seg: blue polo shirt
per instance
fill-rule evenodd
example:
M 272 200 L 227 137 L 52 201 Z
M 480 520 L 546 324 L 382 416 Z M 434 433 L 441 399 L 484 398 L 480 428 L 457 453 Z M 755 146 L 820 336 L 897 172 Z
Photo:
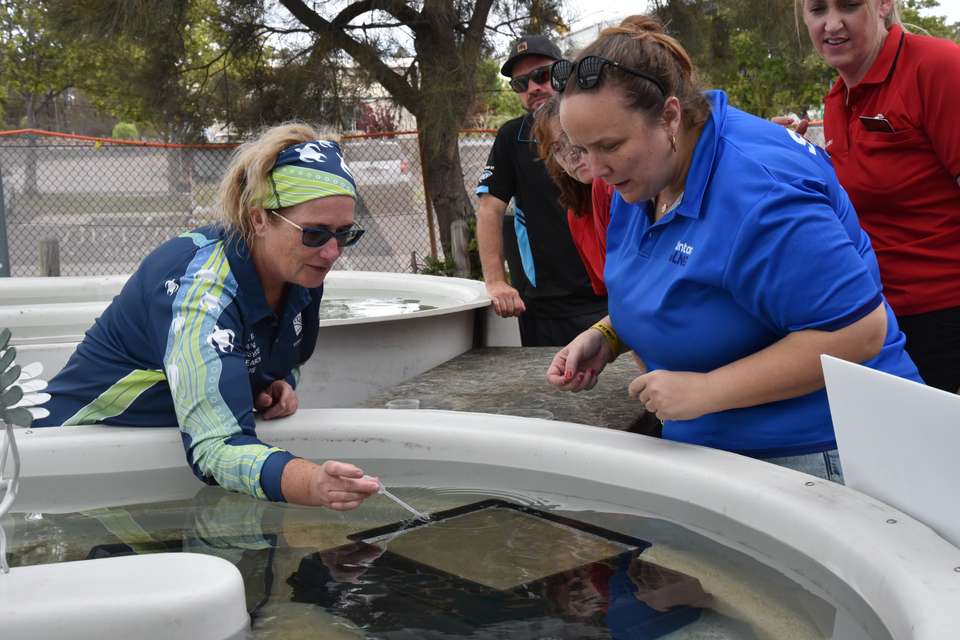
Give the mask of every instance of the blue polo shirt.
M 275 380 L 285 379 L 295 387 L 298 367 L 312 355 L 317 339 L 322 288 L 308 289 L 288 283 L 283 311 L 278 317 L 267 302 L 245 243 L 216 225 L 186 233 L 159 246 L 142 264 L 85 336 L 63 370 L 50 381 L 49 417 L 34 423 L 38 426 L 93 424 L 153 427 L 179 424 L 189 464 L 199 478 L 225 488 L 272 500 L 283 500 L 279 480 L 292 454 L 259 441 L 255 431 L 253 398 Z
M 712 111 L 696 145 L 682 199 L 672 211 L 653 224 L 651 203 L 628 204 L 617 193 L 612 204 L 605 273 L 611 320 L 617 333 L 652 369 L 707 372 L 757 352 L 793 332 L 809 329 L 836 330 L 858 321 L 883 303 L 887 311 L 887 334 L 881 352 L 864 365 L 920 382 L 918 371 L 904 350 L 905 339 L 882 295 L 876 258 L 848 197 L 839 184 L 826 153 L 789 130 L 729 106 L 724 92 L 707 92 Z M 706 415 L 694 420 L 664 422 L 663 438 L 715 447 L 761 458 L 805 454 L 836 448 L 825 390 L 797 398 Z

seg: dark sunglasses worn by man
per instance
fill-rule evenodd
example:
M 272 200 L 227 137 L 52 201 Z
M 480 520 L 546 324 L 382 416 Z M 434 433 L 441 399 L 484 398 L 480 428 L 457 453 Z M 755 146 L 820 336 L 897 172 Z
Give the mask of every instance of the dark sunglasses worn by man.
M 355 224 L 340 229 L 332 230 L 327 227 L 303 227 L 282 215 L 275 210 L 267 210 L 272 214 L 301 231 L 301 240 L 303 245 L 314 248 L 324 246 L 331 238 L 335 238 L 339 247 L 346 247 L 354 245 L 364 233 L 364 229 Z
M 515 93 L 522 93 L 528 90 L 529 81 L 532 80 L 538 84 L 546 84 L 551 78 L 551 65 L 545 65 L 534 69 L 528 73 L 516 76 L 511 79 L 509 84 Z
M 624 72 L 649 81 L 655 85 L 662 95 L 666 96 L 666 92 L 662 83 L 650 74 L 627 67 L 617 62 L 598 56 L 587 56 L 577 62 L 564 59 L 559 60 L 553 63 L 550 68 L 550 82 L 553 89 L 559 93 L 563 92 L 570 77 L 575 74 L 578 87 L 582 89 L 591 89 L 597 86 L 600 80 L 602 72 L 605 66 L 611 66 Z

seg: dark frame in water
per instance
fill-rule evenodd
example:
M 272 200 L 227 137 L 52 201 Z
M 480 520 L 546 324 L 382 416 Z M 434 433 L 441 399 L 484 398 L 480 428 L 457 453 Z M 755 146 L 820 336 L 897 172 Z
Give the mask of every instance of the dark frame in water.
M 542 510 L 497 499 L 489 499 L 433 514 L 430 521 L 403 521 L 348 535 L 355 542 L 306 556 L 288 583 L 294 588 L 294 602 L 313 603 L 379 637 L 456 637 L 482 637 L 541 638 L 544 633 L 584 639 L 613 637 L 656 639 L 699 619 L 701 608 L 682 604 L 665 611 L 646 605 L 640 598 L 630 568 L 639 563 L 654 569 L 659 584 L 650 588 L 676 586 L 679 581 L 700 583 L 688 576 L 637 559 L 650 542 Z M 442 521 L 490 509 L 507 509 L 580 531 L 626 547 L 624 551 L 506 588 L 496 588 L 444 570 L 376 545 L 393 540 L 395 536 Z M 600 609 L 579 610 L 569 604 L 576 599 L 578 586 L 601 580 L 605 588 Z M 343 558 L 349 580 L 338 580 L 330 556 Z M 349 569 L 361 568 L 362 579 Z

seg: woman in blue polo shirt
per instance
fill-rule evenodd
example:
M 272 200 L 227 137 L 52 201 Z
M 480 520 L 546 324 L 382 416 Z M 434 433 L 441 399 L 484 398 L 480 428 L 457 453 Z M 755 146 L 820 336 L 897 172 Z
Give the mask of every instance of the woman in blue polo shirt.
M 188 461 L 197 477 L 259 498 L 345 510 L 355 508 L 379 486 L 354 465 L 333 461 L 317 464 L 262 442 L 256 436 L 254 415 L 267 420 L 293 414 L 298 406 L 295 389 L 298 367 L 312 355 L 317 339 L 323 280 L 345 247 L 355 243 L 363 233 L 354 223 L 356 185 L 335 142 L 319 139 L 316 132 L 303 124 L 277 125 L 238 149 L 220 185 L 218 208 L 223 222 L 186 233 L 161 245 L 148 256 L 77 347 L 64 369 L 50 383 L 49 417 L 34 426 L 100 424 L 151 427 L 179 424 Z
M 904 351 L 904 338 L 882 294 L 875 255 L 825 154 L 789 130 L 732 108 L 723 92 L 702 92 L 687 52 L 651 18 L 634 16 L 606 30 L 572 62 L 558 61 L 552 71 L 555 90 L 562 91 L 561 122 L 572 142 L 586 149 L 593 174 L 616 187 L 608 233 L 605 279 L 609 292 L 609 316 L 559 351 L 546 374 L 552 385 L 575 391 L 591 388 L 606 363 L 630 348 L 646 363 L 647 372 L 634 380 L 629 391 L 663 421 L 663 438 L 721 448 L 838 479 L 833 432 L 818 355 L 826 353 L 918 381 L 917 369 Z

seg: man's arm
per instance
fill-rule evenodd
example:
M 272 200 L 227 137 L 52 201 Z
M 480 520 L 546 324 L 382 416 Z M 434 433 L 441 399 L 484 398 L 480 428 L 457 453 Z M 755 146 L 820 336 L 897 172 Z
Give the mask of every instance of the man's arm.
M 507 204 L 493 195 L 485 194 L 480 197 L 477 219 L 476 235 L 483 274 L 488 294 L 492 300 L 496 313 L 503 317 L 517 316 L 525 311 L 525 306 L 516 289 L 507 283 L 504 268 L 504 258 L 502 232 L 502 226 Z

